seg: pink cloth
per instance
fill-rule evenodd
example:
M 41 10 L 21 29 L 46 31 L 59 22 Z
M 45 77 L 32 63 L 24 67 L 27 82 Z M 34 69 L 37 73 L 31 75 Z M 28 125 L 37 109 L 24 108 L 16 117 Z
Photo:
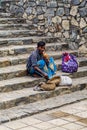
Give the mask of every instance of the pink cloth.
M 64 56 L 64 62 L 69 62 L 67 61 L 71 59 L 71 58 L 69 54 L 65 52 L 64 54 L 65 58 Z

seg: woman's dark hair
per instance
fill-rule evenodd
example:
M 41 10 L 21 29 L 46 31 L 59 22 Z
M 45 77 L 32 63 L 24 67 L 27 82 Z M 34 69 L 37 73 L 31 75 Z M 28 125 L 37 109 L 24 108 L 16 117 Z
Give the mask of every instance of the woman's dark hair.
M 37 47 L 45 46 L 45 42 L 41 41 L 37 43 Z

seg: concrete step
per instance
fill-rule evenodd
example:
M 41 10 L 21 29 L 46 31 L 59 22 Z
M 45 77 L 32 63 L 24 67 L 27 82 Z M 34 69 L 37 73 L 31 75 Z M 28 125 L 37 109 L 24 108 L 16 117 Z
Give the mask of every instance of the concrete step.
M 25 29 L 21 30 L 23 29 L 19 30 L 8 30 L 0 31 L 0 37 L 2 38 L 6 38 L 11 37 L 9 38 L 13 37 L 12 38 L 17 37 L 21 37 L 24 36 L 22 37 L 27 36 L 42 36 L 43 35 L 44 37 L 44 32 L 39 31 L 35 30 L 30 30 L 26 29 L 28 30 Z
M 48 111 L 53 109 L 62 107 L 62 106 L 77 102 L 79 102 L 79 101 L 87 99 L 87 90 L 81 90 L 83 91 L 78 91 L 67 94 L 61 95 L 51 98 L 39 101 L 32 103 L 27 104 L 14 107 L 10 108 L 11 109 L 0 110 L 0 124 L 7 122 L 9 122 L 13 120 L 21 119 L 21 118 L 37 114 L 38 113 L 45 112 L 43 111 Z
M 28 76 L 26 76 L 26 70 L 25 63 L 24 65 L 20 65 L 9 67 L 7 67 L 3 69 L 1 69 L 0 76 L 0 91 L 1 93 L 4 92 L 16 90 L 18 89 L 18 90 L 23 88 L 32 87 L 38 83 L 39 82 L 44 80 L 44 78 L 36 78 Z M 75 78 L 80 77 L 78 78 L 87 76 L 87 66 L 83 66 L 85 67 L 79 67 L 78 71 L 72 74 L 61 72 L 61 70 L 57 71 L 57 75 L 65 75 L 75 79 Z
M 42 37 L 38 36 L 39 37 L 35 36 L 31 37 L 32 36 L 28 37 L 23 37 L 9 38 L 0 38 L 0 46 L 4 46 L 8 45 L 6 46 L 11 45 L 22 45 L 22 44 L 26 45 L 27 43 L 27 45 L 31 44 L 36 43 L 42 40 L 43 41 L 45 41 L 47 43 L 54 43 L 55 45 L 55 42 L 60 42 L 60 39 L 57 37 L 47 37 L 43 36 L 45 37 L 41 36 Z M 61 41 L 61 43 L 62 43 L 62 42 Z
M 16 23 L 14 24 L 19 23 L 26 23 L 26 20 L 23 18 L 0 18 L 0 24 L 4 24 L 4 23 L 8 24 L 6 23 L 11 24 L 13 24 Z
M 12 55 L 13 56 L 20 54 L 28 54 L 32 51 L 35 50 L 35 49 L 37 45 L 32 43 L 31 45 L 22 45 L 22 42 L 21 45 L 13 45 L 2 47 L 0 49 L 0 55 L 1 57 L 6 56 Z M 46 47 L 46 51 L 53 51 L 55 56 L 55 53 L 58 54 L 58 51 L 62 51 L 67 49 L 68 51 L 68 44 L 64 43 L 50 43 L 52 44 L 47 43 Z M 73 51 L 77 53 L 77 50 Z M 53 53 L 51 52 L 50 52 L 48 53 Z M 72 50 L 71 52 L 73 52 Z
M 32 103 L 37 101 L 41 101 L 42 103 L 42 100 L 47 99 L 53 97 L 54 97 L 65 94 L 77 91 L 84 89 L 87 89 L 87 77 L 83 77 L 85 78 L 78 78 L 74 80 L 73 78 L 73 83 L 72 87 L 68 86 L 63 86 L 55 87 L 57 88 L 53 91 L 33 91 L 33 88 L 25 88 L 21 90 L 14 91 L 5 93 L 1 93 L 0 96 L 0 109 L 5 109 L 13 107 L 22 105 Z M 82 82 L 79 82 L 80 81 Z
M 22 64 L 26 64 L 27 59 L 29 55 L 30 54 L 26 54 L 20 55 L 21 54 L 14 56 L 10 56 L 0 57 L 0 67 L 4 67 L 13 65 Z M 61 67 L 61 59 L 58 58 L 61 58 L 62 52 L 59 52 L 57 55 L 56 51 L 53 55 L 53 53 L 51 54 L 47 54 L 52 57 L 56 60 L 57 60 L 58 64 L 57 62 L 58 66 L 59 70 Z M 78 59 L 77 59 L 79 63 L 80 68 L 82 66 L 87 66 L 87 58 L 85 57 L 78 57 Z M 74 55 L 74 52 L 73 53 Z
M 23 22 L 23 24 L 19 23 L 20 24 L 0 24 L 0 30 L 21 30 L 26 29 L 30 30 L 28 29 L 35 30 L 38 28 L 36 26 L 28 24 L 24 24 Z

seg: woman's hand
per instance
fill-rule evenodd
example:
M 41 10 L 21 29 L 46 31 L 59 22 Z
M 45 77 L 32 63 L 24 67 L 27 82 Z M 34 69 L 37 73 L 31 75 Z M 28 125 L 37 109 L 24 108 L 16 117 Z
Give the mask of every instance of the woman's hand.
M 45 73 L 44 72 L 44 77 L 47 81 L 49 79 L 48 75 Z

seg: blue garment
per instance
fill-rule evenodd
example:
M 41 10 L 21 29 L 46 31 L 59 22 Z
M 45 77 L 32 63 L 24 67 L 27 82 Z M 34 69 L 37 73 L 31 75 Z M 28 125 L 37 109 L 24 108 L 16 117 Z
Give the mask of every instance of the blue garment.
M 51 56 L 49 59 L 49 63 L 47 64 L 44 59 L 40 60 L 37 62 L 37 66 L 44 72 L 47 73 L 49 79 L 52 78 L 52 77 L 55 73 L 57 69 L 56 64 L 55 66 L 54 60 Z M 40 74 L 38 75 L 42 76 L 40 73 L 33 69 L 35 68 L 31 67 L 30 71 L 28 72 L 32 75 L 35 73 Z
M 56 65 L 54 61 L 53 57 L 50 57 L 49 60 L 48 69 L 49 67 L 53 76 L 56 72 L 57 70 L 57 69 Z

